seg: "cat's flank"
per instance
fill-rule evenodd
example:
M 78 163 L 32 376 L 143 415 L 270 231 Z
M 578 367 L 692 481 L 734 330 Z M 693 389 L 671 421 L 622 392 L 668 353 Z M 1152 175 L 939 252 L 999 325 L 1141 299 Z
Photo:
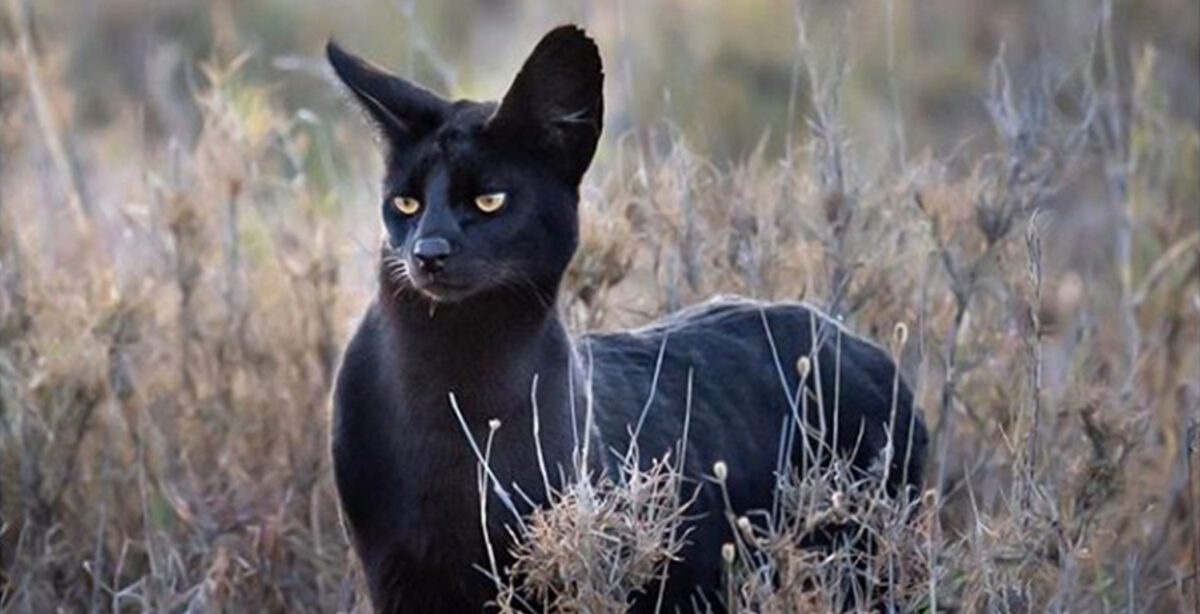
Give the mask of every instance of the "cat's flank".
M 662 612 L 690 611 L 697 595 L 719 609 L 721 600 L 720 546 L 731 539 L 724 502 L 707 476 L 717 460 L 726 463 L 728 492 L 735 515 L 772 507 L 783 425 L 795 414 L 792 400 L 800 382 L 794 365 L 801 355 L 820 365 L 803 384 L 823 402 L 808 420 L 841 426 L 791 448 L 791 467 L 804 467 L 806 448 L 833 449 L 866 472 L 891 442 L 896 442 L 887 476 L 892 493 L 920 484 L 926 431 L 887 353 L 802 305 L 723 299 L 692 307 L 638 330 L 570 337 L 555 307 L 560 282 L 578 243 L 578 186 L 591 161 L 603 127 L 602 64 L 595 43 L 575 26 L 553 29 L 538 43 L 500 102 L 450 101 L 357 58 L 330 42 L 326 52 L 335 72 L 377 128 L 387 152 L 379 211 L 387 231 L 380 257 L 379 290 L 345 352 L 336 385 L 332 443 L 336 483 L 355 551 L 362 561 L 373 606 L 378 612 L 450 613 L 479 612 L 495 597 L 495 583 L 478 570 L 490 568 L 483 532 L 487 531 L 501 570 L 511 564 L 511 515 L 492 513 L 481 528 L 477 457 L 449 401 L 451 392 L 476 443 L 488 439 L 490 421 L 499 420 L 490 455 L 490 470 L 502 485 L 515 485 L 537 506 L 547 501 L 532 425 L 531 389 L 536 376 L 541 451 L 554 489 L 562 476 L 574 476 L 575 447 L 587 437 L 594 473 L 614 472 L 615 452 L 628 449 L 631 431 L 648 406 L 637 442 L 643 458 L 672 450 L 681 438 L 691 372 L 690 428 L 684 475 L 699 492 L 690 510 L 684 560 L 671 566 Z M 596 427 L 587 433 L 577 422 L 590 388 Z M 654 600 L 642 598 L 630 607 L 648 610 Z M 528 513 L 527 499 L 517 497 L 516 505 Z M 505 509 L 493 494 L 490 510 Z

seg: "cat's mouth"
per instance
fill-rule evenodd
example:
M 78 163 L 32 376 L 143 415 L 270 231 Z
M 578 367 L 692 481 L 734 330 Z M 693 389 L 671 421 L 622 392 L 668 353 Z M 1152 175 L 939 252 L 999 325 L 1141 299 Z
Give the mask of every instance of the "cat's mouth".
M 471 294 L 471 286 L 463 283 L 456 283 L 439 276 L 422 279 L 414 276 L 412 286 L 418 293 L 435 302 L 450 303 L 459 301 Z

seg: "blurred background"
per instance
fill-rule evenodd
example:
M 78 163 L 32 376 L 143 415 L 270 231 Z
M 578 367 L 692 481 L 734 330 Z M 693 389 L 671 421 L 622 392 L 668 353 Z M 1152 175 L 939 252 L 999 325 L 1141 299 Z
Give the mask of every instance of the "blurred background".
M 321 53 L 324 41 L 332 36 L 378 62 L 447 96 L 490 100 L 501 94 L 537 38 L 555 24 L 583 23 L 601 44 L 606 59 L 609 137 L 616 137 L 639 125 L 670 120 L 698 147 L 723 160 L 745 157 L 766 133 L 772 154 L 783 148 L 792 103 L 791 128 L 803 131 L 806 98 L 792 93 L 807 86 L 807 75 L 793 75 L 797 52 L 797 4 L 778 0 L 752 0 L 737 3 L 696 1 L 538 3 L 514 0 L 444 2 L 339 0 L 317 4 L 279 0 L 236 2 L 102 0 L 93 2 L 48 3 L 29 12 L 36 44 L 72 91 L 73 130 L 100 130 L 142 107 L 149 139 L 193 139 L 200 125 L 192 90 L 203 85 L 199 62 L 225 62 L 250 53 L 242 77 L 272 83 L 280 103 L 290 111 L 308 108 L 326 119 L 343 108 L 336 91 L 328 87 Z M 812 26 L 807 33 L 813 54 L 843 54 L 853 63 L 844 87 L 847 122 L 868 132 L 893 124 L 897 107 L 908 130 L 910 151 L 949 149 L 988 120 L 979 98 L 988 85 L 988 66 L 1002 51 L 1012 73 L 1026 77 L 1036 66 L 1050 79 L 1071 71 L 1086 59 L 1098 5 L 1087 2 L 892 1 L 852 3 L 820 0 L 800 4 Z M 1175 113 L 1194 121 L 1200 111 L 1197 89 L 1197 7 L 1186 0 L 1156 0 L 1114 4 L 1114 51 L 1128 63 L 1132 53 L 1151 45 L 1159 52 L 1157 75 Z
M 575 330 L 631 325 L 722 291 L 812 301 L 885 343 L 901 321 L 913 331 L 896 351 L 935 435 L 928 479 L 940 510 L 928 537 L 928 588 L 917 608 L 981 610 L 1173 611 L 1195 603 L 1199 478 L 1192 478 L 1200 380 L 1200 6 L 1193 0 L 796 0 L 529 1 L 4 0 L 0 20 L 0 605 L 4 611 L 336 611 L 364 607 L 327 473 L 327 395 L 341 345 L 373 292 L 381 162 L 371 131 L 333 80 L 321 53 L 329 38 L 450 98 L 498 99 L 540 34 L 564 21 L 583 24 L 599 44 L 606 68 L 606 131 L 597 160 L 583 187 L 583 244 L 565 285 L 563 305 Z

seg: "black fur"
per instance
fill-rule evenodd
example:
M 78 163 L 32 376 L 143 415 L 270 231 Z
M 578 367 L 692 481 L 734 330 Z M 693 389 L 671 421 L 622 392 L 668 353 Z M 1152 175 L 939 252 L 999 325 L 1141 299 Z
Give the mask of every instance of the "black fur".
M 476 457 L 448 401 L 453 392 L 475 442 L 486 442 L 491 418 L 501 420 L 491 450 L 491 469 L 504 485 L 517 485 L 537 506 L 547 502 L 535 450 L 530 395 L 535 376 L 542 446 L 554 488 L 573 466 L 576 443 L 589 436 L 594 469 L 613 471 L 613 450 L 624 451 L 647 402 L 662 351 L 657 381 L 638 440 L 643 459 L 674 448 L 682 434 L 689 370 L 694 380 L 686 475 L 700 486 L 685 561 L 672 566 L 664 611 L 687 609 L 696 587 L 715 602 L 719 586 L 719 548 L 730 537 L 716 489 L 701 480 L 718 460 L 728 463 L 731 500 L 738 513 L 771 507 L 783 421 L 793 414 L 797 357 L 814 352 L 819 369 L 804 384 L 824 394 L 827 425 L 835 422 L 834 391 L 838 390 L 838 438 L 825 438 L 865 472 L 886 445 L 896 370 L 885 352 L 802 305 L 724 299 L 693 307 L 636 331 L 586 335 L 573 344 L 554 307 L 560 280 L 576 248 L 578 184 L 594 153 L 602 127 L 602 71 L 597 47 L 581 30 L 568 26 L 550 31 L 534 50 L 501 103 L 450 102 L 359 60 L 330 42 L 327 56 L 338 75 L 379 128 L 389 153 L 382 206 L 387 235 L 382 250 L 379 292 L 345 352 L 334 395 L 333 454 L 337 486 L 355 550 L 362 560 L 372 601 L 379 612 L 469 612 L 482 610 L 495 593 L 494 584 L 475 568 L 488 566 L 480 522 Z M 895 457 L 889 486 L 919 485 L 926 433 L 905 385 L 898 385 Z M 494 493 L 489 498 L 488 530 L 502 570 L 509 562 L 511 515 Z M 413 243 L 432 236 L 448 241 L 453 252 L 435 276 L 413 268 Z M 506 192 L 505 208 L 489 215 L 473 208 L 476 194 Z M 589 372 L 597 427 L 588 434 L 580 428 Z M 394 195 L 420 199 L 421 213 L 407 218 L 391 206 Z M 803 466 L 803 445 L 794 447 L 793 465 Z M 530 511 L 522 497 L 514 497 L 521 514 Z

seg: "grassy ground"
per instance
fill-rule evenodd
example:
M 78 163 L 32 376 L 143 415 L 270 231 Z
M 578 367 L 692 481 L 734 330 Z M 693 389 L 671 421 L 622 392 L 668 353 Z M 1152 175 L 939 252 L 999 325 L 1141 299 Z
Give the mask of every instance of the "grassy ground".
M 956 147 L 918 149 L 905 143 L 932 142 L 930 122 L 901 120 L 849 128 L 844 84 L 856 68 L 834 42 L 797 37 L 787 137 L 730 161 L 707 154 L 671 121 L 644 121 L 609 136 L 583 190 L 583 239 L 561 303 L 575 329 L 628 326 L 720 292 L 812 301 L 891 348 L 919 399 L 932 434 L 924 513 L 910 526 L 867 489 L 826 472 L 787 485 L 794 522 L 820 514 L 856 514 L 887 540 L 874 563 L 904 570 L 890 598 L 913 611 L 1182 611 L 1195 608 L 1200 480 L 1195 452 L 1200 392 L 1200 138 L 1195 109 L 1179 108 L 1172 57 L 1121 42 L 1122 28 L 1097 10 L 1065 69 L 1010 71 L 1006 54 L 980 69 L 979 87 L 959 101 L 987 120 L 952 138 Z M 36 39 L 14 0 L 0 42 L 0 608 L 6 611 L 331 611 L 364 608 L 355 568 L 339 523 L 327 452 L 328 393 L 341 344 L 369 297 L 377 234 L 372 216 L 377 155 L 355 122 L 288 106 L 270 81 L 249 75 L 238 52 L 202 63 L 194 87 L 196 135 L 188 140 L 148 137 L 146 109 L 130 108 L 83 132 L 60 55 Z M 789 549 L 783 524 L 773 534 L 747 532 L 730 551 L 730 594 L 749 612 L 828 606 L 827 571 L 840 563 Z M 606 513 L 640 518 L 656 553 L 670 548 L 670 485 L 670 471 L 636 475 L 642 490 L 602 486 Z M 576 491 L 535 525 L 524 571 L 550 587 L 571 571 L 546 549 L 579 522 Z M 794 579 L 789 589 L 774 590 L 740 560 L 750 541 L 767 549 L 772 567 Z M 622 595 L 588 593 L 585 581 L 567 609 L 607 612 Z M 622 562 L 623 580 L 634 584 L 659 569 L 659 556 Z

